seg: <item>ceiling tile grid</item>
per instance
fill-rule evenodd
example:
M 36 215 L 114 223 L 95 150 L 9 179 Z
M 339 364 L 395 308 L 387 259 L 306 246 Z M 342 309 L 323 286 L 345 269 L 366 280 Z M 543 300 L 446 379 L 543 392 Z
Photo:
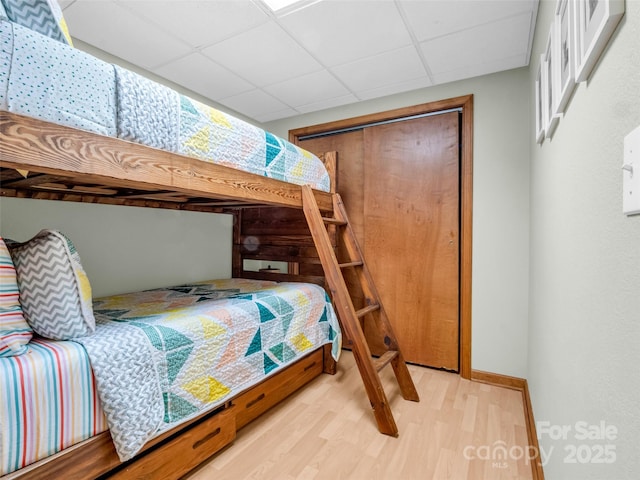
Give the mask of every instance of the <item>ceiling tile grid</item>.
M 448 82 L 528 65 L 538 0 L 307 0 L 275 14 L 260 0 L 60 0 L 72 36 L 78 39 L 180 85 L 225 107 L 260 122 L 264 122 Z

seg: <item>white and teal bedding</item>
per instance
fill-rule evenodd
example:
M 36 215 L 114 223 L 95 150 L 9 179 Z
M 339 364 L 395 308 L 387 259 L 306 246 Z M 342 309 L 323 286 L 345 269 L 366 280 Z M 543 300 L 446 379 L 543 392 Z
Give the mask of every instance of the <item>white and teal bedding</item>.
M 340 353 L 341 334 L 334 312 L 323 290 L 315 285 L 233 279 L 213 281 L 102 298 L 93 301 L 97 327 L 93 335 L 71 341 L 56 341 L 37 338 L 30 342 L 28 354 L 0 358 L 0 477 L 58 452 L 109 428 L 121 459 L 130 459 L 147 440 L 201 413 L 214 408 L 324 344 L 331 344 L 334 357 Z
M 25 115 L 56 123 L 110 136 L 117 136 L 115 116 L 116 110 L 115 74 L 112 66 L 68 45 L 44 36 L 23 26 L 0 19 L 0 109 Z
M 324 344 L 332 344 L 332 351 L 337 360 L 341 345 L 340 328 L 332 306 L 324 290 L 317 285 L 298 283 L 279 283 L 238 279 L 213 281 L 114 296 L 94 301 L 95 334 L 75 340 L 84 346 L 90 357 L 99 395 L 118 454 L 123 461 L 132 457 L 149 439 L 166 430 L 217 406 Z
M 314 155 L 280 138 L 239 119 L 180 94 L 165 86 L 122 68 L 102 61 L 67 44 L 53 39 L 15 23 L 0 18 L 0 109 L 104 135 L 113 136 L 271 178 L 301 185 L 307 184 L 318 190 L 329 191 L 330 179 L 322 162 Z

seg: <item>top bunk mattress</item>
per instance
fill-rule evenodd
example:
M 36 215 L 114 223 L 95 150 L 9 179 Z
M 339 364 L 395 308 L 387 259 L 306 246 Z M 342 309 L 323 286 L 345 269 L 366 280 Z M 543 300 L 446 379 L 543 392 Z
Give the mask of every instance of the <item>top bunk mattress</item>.
M 179 93 L 167 87 L 121 67 L 107 63 L 79 50 L 17 24 L 0 18 L 0 109 L 79 129 L 126 140 L 215 163 L 263 176 L 328 192 L 331 188 L 328 172 L 319 158 L 289 142 L 248 123 Z

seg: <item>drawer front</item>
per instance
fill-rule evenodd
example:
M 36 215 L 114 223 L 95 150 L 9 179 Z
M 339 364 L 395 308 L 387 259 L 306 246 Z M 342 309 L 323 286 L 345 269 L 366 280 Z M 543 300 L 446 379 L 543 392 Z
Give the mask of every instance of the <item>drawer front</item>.
M 238 430 L 248 423 L 320 374 L 323 370 L 323 354 L 321 348 L 300 360 L 291 366 L 236 397 L 233 402 L 236 408 L 236 422 Z
M 231 407 L 202 421 L 185 432 L 154 449 L 114 475 L 109 478 L 164 479 L 178 479 L 234 440 L 236 435 L 235 407 Z

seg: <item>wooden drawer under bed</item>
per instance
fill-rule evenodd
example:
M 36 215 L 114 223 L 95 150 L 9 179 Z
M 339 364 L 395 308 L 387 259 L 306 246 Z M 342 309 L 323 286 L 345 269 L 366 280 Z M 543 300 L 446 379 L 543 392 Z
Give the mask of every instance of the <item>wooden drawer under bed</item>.
M 160 479 L 179 478 L 197 466 L 212 455 L 231 443 L 236 438 L 235 407 L 224 408 L 220 413 L 213 415 L 200 422 L 185 432 L 177 435 L 149 452 L 143 455 L 138 459 L 109 476 L 110 479 Z
M 323 349 L 318 349 L 289 367 L 234 398 L 231 403 L 236 406 L 236 428 L 240 429 L 254 419 L 323 372 Z
M 64 478 L 70 480 L 81 480 L 99 478 L 160 478 L 164 479 L 179 478 L 233 441 L 238 430 L 250 422 L 322 373 L 324 368 L 323 348 L 320 348 L 264 381 L 235 397 L 217 412 L 208 414 L 181 427 L 155 438 L 146 445 L 140 455 L 124 466 L 120 463 L 109 433 L 105 432 L 39 462 L 2 477 L 2 480 Z

